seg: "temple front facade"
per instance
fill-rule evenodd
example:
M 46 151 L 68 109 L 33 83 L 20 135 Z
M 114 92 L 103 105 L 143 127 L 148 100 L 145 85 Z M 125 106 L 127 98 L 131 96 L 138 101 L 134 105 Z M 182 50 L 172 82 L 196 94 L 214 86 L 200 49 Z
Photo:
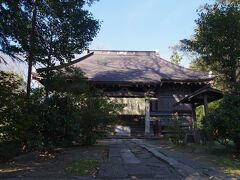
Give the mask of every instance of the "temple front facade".
M 81 68 L 90 84 L 95 87 L 103 90 L 105 96 L 124 105 L 124 109 L 119 113 L 123 123 L 122 126 L 128 128 L 131 136 L 138 136 L 151 135 L 152 131 L 151 127 L 154 121 L 160 120 L 163 127 L 167 126 L 174 117 L 182 121 L 182 125 L 191 128 L 197 123 L 195 123 L 195 111 L 196 105 L 200 105 L 209 102 L 208 99 L 211 101 L 218 99 L 221 93 L 216 90 L 215 92 L 209 94 L 209 89 L 205 92 L 204 89 L 208 88 L 212 89 L 210 83 L 215 78 L 207 73 L 194 71 L 174 64 L 161 58 L 159 54 L 154 51 L 129 51 L 107 50 L 95 50 L 87 52 L 88 54 L 80 58 L 73 61 L 68 65 Z M 38 69 L 39 73 L 44 69 Z M 196 95 L 199 90 L 204 90 L 199 93 Z M 195 94 L 195 97 L 190 96 Z

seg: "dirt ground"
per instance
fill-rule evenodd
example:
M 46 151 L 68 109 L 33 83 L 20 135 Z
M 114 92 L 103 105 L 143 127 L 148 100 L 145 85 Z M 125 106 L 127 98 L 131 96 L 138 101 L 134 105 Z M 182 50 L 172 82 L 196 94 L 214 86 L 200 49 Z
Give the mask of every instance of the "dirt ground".
M 107 148 L 100 144 L 92 146 L 81 146 L 77 147 L 65 148 L 56 149 L 56 153 L 47 157 L 45 156 L 41 156 L 36 152 L 28 153 L 17 157 L 13 160 L 9 162 L 0 164 L 0 179 L 9 179 L 7 178 L 16 179 L 14 178 L 21 179 L 61 179 L 70 178 L 71 176 L 66 173 L 66 168 L 70 166 L 73 161 L 80 160 L 97 160 L 102 161 L 106 158 L 107 154 Z

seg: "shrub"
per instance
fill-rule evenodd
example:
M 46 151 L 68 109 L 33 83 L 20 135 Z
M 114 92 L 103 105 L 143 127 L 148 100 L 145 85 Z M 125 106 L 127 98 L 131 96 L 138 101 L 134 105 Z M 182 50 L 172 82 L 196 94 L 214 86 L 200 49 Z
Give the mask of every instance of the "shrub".
M 77 68 L 66 68 L 65 70 L 61 70 L 55 73 L 46 81 L 49 90 L 50 88 L 52 93 L 47 99 L 47 108 L 43 118 L 44 120 L 49 119 L 47 124 L 48 128 L 43 128 L 49 130 L 49 133 L 46 132 L 47 136 L 43 135 L 45 140 L 50 132 L 52 133 L 51 138 L 55 137 L 60 138 L 57 142 L 63 142 L 63 144 L 68 144 L 72 142 L 80 142 L 84 144 L 93 144 L 99 138 L 101 133 L 105 130 L 107 125 L 114 123 L 117 118 L 116 114 L 118 106 L 114 103 L 107 100 L 109 99 L 102 97 L 100 91 L 88 85 L 84 78 L 81 70 Z M 47 140 L 46 142 L 56 142 L 56 138 L 51 140 Z
M 26 107 L 25 100 L 24 83 L 22 78 L 16 74 L 9 72 L 0 71 L 0 127 L 1 133 L 0 135 L 1 141 L 17 141 L 21 139 L 23 135 L 23 132 L 25 128 L 22 124 L 22 120 L 24 112 L 24 107 Z
M 198 129 L 202 130 L 203 128 L 203 124 L 205 121 L 205 117 L 203 105 L 202 106 L 198 106 L 196 109 L 196 115 L 197 125 Z M 210 112 L 211 112 L 218 108 L 219 104 L 221 100 L 220 101 L 218 100 L 219 101 L 215 101 L 208 104 L 209 113 Z
M 29 129 L 31 129 L 32 123 L 28 123 L 30 122 L 24 118 L 25 110 L 26 112 L 25 94 L 24 90 L 25 84 L 22 78 L 18 75 L 12 72 L 0 71 L 0 155 L 0 160 L 6 160 L 21 153 L 25 144 L 26 144 L 28 138 L 33 137 L 28 135 Z
M 67 69 L 63 71 L 54 72 L 47 83 L 48 89 L 51 93 L 46 93 L 45 89 L 41 88 L 35 89 L 32 91 L 28 108 L 25 102 L 26 95 L 23 89 L 24 85 L 23 80 L 16 75 L 12 73 L 1 72 L 0 81 L 0 128 L 1 132 L 0 137 L 0 142 L 16 142 L 16 144 L 21 144 L 21 150 L 49 150 L 59 146 L 67 146 L 78 143 L 89 144 L 95 143 L 97 138 L 99 138 L 105 130 L 107 125 L 112 124 L 117 118 L 116 114 L 117 110 L 117 106 L 114 102 L 109 102 L 107 98 L 102 97 L 98 90 L 91 87 L 85 82 L 81 72 L 77 69 Z
M 168 129 L 173 133 L 170 138 L 170 141 L 174 144 L 178 145 L 182 145 L 184 144 L 184 140 L 186 133 L 182 127 L 182 125 L 181 120 L 177 119 L 173 119 L 171 124 L 169 125 Z
M 114 124 L 117 120 L 118 119 L 117 115 L 117 111 L 119 107 L 118 105 L 113 102 L 108 101 L 108 99 L 100 96 L 96 96 L 94 97 L 88 97 L 86 100 L 85 105 L 80 113 L 80 119 L 81 117 L 80 125 L 82 129 L 81 133 L 82 135 L 83 144 L 89 145 L 95 143 L 97 139 L 103 135 L 102 133 L 107 131 L 107 125 L 112 124 Z
M 74 114 L 75 112 L 81 110 L 75 105 L 76 101 L 71 95 L 58 93 L 54 93 L 49 97 L 39 102 L 40 99 L 43 99 L 43 96 L 40 96 L 37 104 L 32 104 L 32 107 L 36 106 L 34 114 L 37 114 L 38 122 L 35 122 L 36 134 L 38 131 L 41 142 L 41 144 L 44 148 L 51 149 L 57 146 L 67 146 L 72 144 L 72 142 L 79 138 L 80 130 L 79 121 Z
M 226 145 L 229 140 L 235 141 L 234 142 L 239 152 L 240 150 L 240 109 L 239 111 L 240 103 L 240 96 L 237 94 L 233 94 L 229 95 L 225 95 L 221 102 L 220 103 L 218 108 L 211 112 L 206 120 L 206 125 L 205 129 L 209 136 L 211 136 L 216 140 L 222 144 Z

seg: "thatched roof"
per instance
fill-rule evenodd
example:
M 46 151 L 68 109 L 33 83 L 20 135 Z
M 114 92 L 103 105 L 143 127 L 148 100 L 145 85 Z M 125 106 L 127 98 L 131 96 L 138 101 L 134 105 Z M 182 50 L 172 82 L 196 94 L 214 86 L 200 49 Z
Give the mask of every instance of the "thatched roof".
M 169 62 L 163 59 L 154 51 L 120 51 L 98 50 L 94 50 L 89 52 L 89 54 L 74 61 L 69 64 L 70 65 L 81 68 L 85 75 L 89 81 L 98 82 L 113 82 L 131 83 L 135 82 L 148 83 L 158 83 L 164 81 L 168 81 L 199 82 L 205 82 L 213 79 L 208 76 L 208 73 L 198 72 L 176 65 Z M 43 69 L 39 69 L 39 71 L 43 71 Z

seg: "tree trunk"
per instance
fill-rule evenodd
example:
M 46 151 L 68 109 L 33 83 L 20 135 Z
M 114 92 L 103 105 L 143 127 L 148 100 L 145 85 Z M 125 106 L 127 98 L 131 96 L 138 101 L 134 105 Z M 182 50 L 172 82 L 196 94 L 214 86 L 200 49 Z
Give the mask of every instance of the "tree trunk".
M 36 7 L 37 0 L 34 2 L 33 3 L 33 7 L 32 20 L 32 24 L 30 38 L 30 47 L 28 59 L 28 69 L 27 86 L 27 100 L 29 106 L 30 97 L 31 85 L 31 80 L 32 68 L 34 60 L 35 43 L 35 38 L 36 34 L 35 32 L 36 22 L 37 6 Z
M 47 100 L 49 93 L 49 89 L 48 85 L 49 87 L 50 73 L 50 68 L 52 64 L 51 65 L 52 61 L 51 57 L 52 53 L 52 36 L 51 36 L 49 48 L 48 55 L 47 63 L 46 74 L 46 79 L 45 92 L 46 90 L 45 95 L 45 100 Z

